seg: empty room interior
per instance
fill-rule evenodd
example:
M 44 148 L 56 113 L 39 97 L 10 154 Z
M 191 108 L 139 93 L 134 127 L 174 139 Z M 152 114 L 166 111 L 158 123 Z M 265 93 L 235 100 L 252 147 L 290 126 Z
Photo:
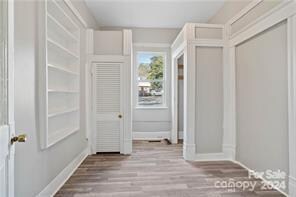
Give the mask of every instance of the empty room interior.
M 296 0 L 66 0 L 0 0 L 0 197 L 280 197 L 285 196 L 296 197 Z

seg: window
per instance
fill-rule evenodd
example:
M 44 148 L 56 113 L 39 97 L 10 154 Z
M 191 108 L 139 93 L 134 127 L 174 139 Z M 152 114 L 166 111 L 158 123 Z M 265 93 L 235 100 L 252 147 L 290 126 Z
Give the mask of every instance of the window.
M 137 82 L 136 80 L 137 86 L 137 107 L 161 107 L 165 106 L 165 76 L 166 58 L 166 54 L 161 52 L 137 52 L 137 70 L 136 74 Z

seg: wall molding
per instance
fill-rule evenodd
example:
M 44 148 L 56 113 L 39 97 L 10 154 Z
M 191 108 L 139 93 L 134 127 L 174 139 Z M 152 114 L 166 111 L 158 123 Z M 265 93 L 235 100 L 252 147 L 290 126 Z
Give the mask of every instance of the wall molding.
M 132 30 L 130 29 L 123 29 L 123 55 L 127 56 L 131 55 L 132 51 Z
M 143 47 L 158 48 L 170 48 L 171 46 L 171 44 L 169 43 L 133 43 L 133 47 Z
M 170 139 L 170 137 L 171 131 L 165 131 L 149 132 L 140 132 L 134 131 L 132 132 L 133 134 L 133 140 L 159 140 L 163 139 L 167 138 L 165 139 Z
M 171 61 L 172 65 L 172 69 L 171 76 L 172 74 L 171 83 L 172 88 L 171 100 L 173 101 L 172 104 L 172 111 L 171 109 L 172 117 L 172 124 L 171 139 L 172 143 L 178 143 L 178 112 L 179 108 L 178 103 L 179 98 L 178 93 L 179 86 L 178 85 L 178 80 L 176 80 L 178 76 L 178 58 L 180 58 L 183 54 L 184 60 L 184 66 L 186 65 L 185 58 L 186 54 L 186 50 L 185 50 L 187 42 L 183 42 L 175 51 L 172 55 L 172 59 Z M 183 141 L 184 139 L 184 133 L 183 135 Z M 184 130 L 184 125 L 183 128 Z
M 187 160 L 196 160 L 196 144 L 195 140 L 196 132 L 196 100 L 198 96 L 196 92 L 196 47 L 219 47 L 223 48 L 223 58 L 227 57 L 226 56 L 226 41 L 225 26 L 220 24 L 210 24 L 190 23 L 186 23 L 182 30 L 178 35 L 171 47 L 172 53 L 172 102 L 173 100 L 172 107 L 172 142 L 175 143 L 177 142 L 178 134 L 178 127 L 177 123 L 178 111 L 178 105 L 177 107 L 178 97 L 177 93 L 178 89 L 178 86 L 176 81 L 178 72 L 177 67 L 177 60 L 183 53 L 184 57 L 184 121 L 184 142 L 183 157 Z M 196 37 L 196 28 L 215 29 L 221 29 L 221 39 L 207 39 L 200 37 Z M 206 158 L 203 154 L 200 159 Z M 224 66 L 224 60 L 223 63 Z
M 223 152 L 219 153 L 197 153 L 195 156 L 195 161 L 223 161 L 228 160 L 228 159 Z
M 124 138 L 124 143 L 123 152 L 122 153 L 126 155 L 128 155 L 132 153 L 132 147 L 133 147 L 132 143 L 132 139 L 126 138 L 125 140 Z
M 264 0 L 254 0 L 252 1 L 238 13 L 228 21 L 228 24 L 231 25 L 237 21 L 241 18 L 251 10 L 257 6 L 257 5 L 263 1 Z
M 55 194 L 65 183 L 75 171 L 85 159 L 88 155 L 88 148 L 86 148 L 73 160 L 47 185 L 37 196 L 38 197 L 51 197 L 55 195 Z
M 195 45 L 195 46 L 206 47 L 224 47 L 225 45 L 225 41 L 220 39 L 196 39 L 198 40 L 193 40 L 189 41 L 189 43 Z
M 236 34 L 231 36 L 230 41 L 230 46 L 235 46 L 256 35 L 268 29 L 278 23 L 292 16 L 296 13 L 296 5 L 295 1 L 291 1 L 287 2 L 284 2 L 274 8 L 265 14 L 260 17 L 256 20 L 241 30 L 236 33 Z
M 288 18 L 287 29 L 287 34 L 288 42 L 287 40 L 288 48 L 288 56 L 287 54 L 288 62 L 288 114 L 289 121 L 288 119 L 289 124 L 288 129 L 289 127 L 289 188 L 290 196 L 296 196 L 296 151 L 295 153 L 296 147 L 296 14 L 292 17 Z
M 226 159 L 235 160 L 236 148 L 233 144 L 223 144 L 222 149 L 223 149 L 223 153 Z
M 236 103 L 235 88 L 236 79 L 235 66 L 235 47 L 241 43 L 253 37 L 283 21 L 287 20 L 287 36 L 288 52 L 287 56 L 288 64 L 288 82 L 287 86 L 288 92 L 288 119 L 289 161 L 289 196 L 296 196 L 296 151 L 295 153 L 296 145 L 296 32 L 296 1 L 284 1 L 243 28 L 231 36 L 230 34 L 231 30 L 231 24 L 233 23 L 246 13 L 255 7 L 256 2 L 262 2 L 259 0 L 255 0 L 246 10 L 242 10 L 237 16 L 227 22 L 226 27 L 229 40 L 229 55 L 228 53 L 229 63 L 224 71 L 225 80 L 228 80 L 224 89 L 227 101 L 224 113 L 226 118 L 224 127 L 229 133 L 229 142 L 223 142 L 226 144 L 223 148 L 224 153 L 229 155 L 233 158 L 233 162 L 237 163 L 247 169 L 249 169 L 246 166 L 235 160 L 235 147 L 236 139 L 235 141 L 236 131 L 236 114 L 235 107 Z M 279 190 L 280 192 L 284 192 Z
M 184 139 L 183 144 L 183 158 L 186 160 L 191 161 L 195 161 L 196 159 L 196 144 L 186 144 L 186 142 Z M 184 138 L 186 139 L 185 135 Z M 185 134 L 186 136 L 186 131 Z
M 173 59 L 176 58 L 180 57 L 184 52 L 185 49 L 187 45 L 187 41 L 186 43 L 185 41 L 181 43 L 180 46 L 179 46 L 174 50 L 172 50 L 172 57 Z
M 180 39 L 181 43 L 185 42 L 184 35 L 186 30 L 185 26 L 187 25 L 185 24 L 182 29 L 177 36 L 171 45 L 171 47 L 172 49 L 176 47 L 178 47 L 181 45 L 179 44 L 178 46 L 178 42 Z

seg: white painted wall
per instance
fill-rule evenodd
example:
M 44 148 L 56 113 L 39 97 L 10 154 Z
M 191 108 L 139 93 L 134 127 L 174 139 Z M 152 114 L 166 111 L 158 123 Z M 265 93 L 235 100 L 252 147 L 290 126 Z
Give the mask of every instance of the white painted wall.
M 154 43 L 171 44 L 175 39 L 181 29 L 173 28 L 140 28 L 122 27 L 100 27 L 100 30 L 105 31 L 113 31 L 125 29 L 132 29 L 133 37 L 133 43 Z
M 15 108 L 16 134 L 27 133 L 28 139 L 26 143 L 16 145 L 15 170 L 15 185 L 16 197 L 29 197 L 36 196 L 42 190 L 78 155 L 87 147 L 87 143 L 85 133 L 85 120 L 82 118 L 85 117 L 84 96 L 81 96 L 81 130 L 77 132 L 47 149 L 43 150 L 40 149 L 40 130 L 38 130 L 38 125 L 37 102 L 38 98 L 37 89 L 37 70 L 39 66 L 37 58 L 38 50 L 36 46 L 38 41 L 37 30 L 37 1 L 22 1 L 20 0 L 15 3 Z M 81 33 L 81 81 L 83 82 L 85 59 L 85 33 L 83 30 Z M 84 84 L 82 83 L 81 95 L 84 95 Z M 91 23 L 88 19 L 84 19 L 88 22 Z M 75 4 L 80 11 L 79 6 Z
M 219 24 L 224 24 L 236 14 L 251 2 L 251 0 L 247 0 L 239 1 L 231 0 L 233 1 L 225 1 L 224 5 L 222 7 L 208 22 L 208 23 Z
M 97 55 L 122 55 L 123 53 L 123 35 L 122 31 L 117 30 L 105 31 L 106 30 L 102 31 L 101 30 L 99 31 L 94 31 L 94 54 Z
M 181 29 L 172 29 L 150 28 L 134 28 L 132 29 L 133 33 L 133 43 L 157 43 L 172 44 Z

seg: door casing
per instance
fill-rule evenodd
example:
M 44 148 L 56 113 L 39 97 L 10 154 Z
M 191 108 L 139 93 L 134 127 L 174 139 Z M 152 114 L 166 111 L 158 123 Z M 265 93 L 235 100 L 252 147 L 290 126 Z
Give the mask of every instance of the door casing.
M 94 112 L 94 108 L 93 101 L 94 103 L 93 86 L 94 86 L 93 81 L 94 73 L 94 69 L 92 65 L 94 63 L 113 63 L 122 64 L 122 72 L 121 70 L 122 78 L 122 92 L 123 90 L 122 99 L 122 108 L 123 121 L 122 119 L 123 131 L 121 137 L 121 149 L 120 154 L 132 154 L 132 123 L 131 102 L 132 104 L 131 89 L 132 86 L 131 81 L 131 60 L 130 56 L 118 55 L 91 55 L 88 62 L 90 73 L 90 86 L 88 87 L 90 91 L 90 98 L 88 99 L 91 105 L 90 106 L 91 116 L 90 120 L 91 122 L 90 127 L 91 125 L 90 133 L 88 134 L 90 149 L 90 154 L 96 154 L 94 146 L 95 144 L 94 136 L 95 130 L 94 123 L 95 125 Z
M 7 64 L 8 69 L 7 70 L 8 83 L 7 90 L 8 88 L 7 96 L 8 102 L 7 121 L 7 125 L 0 125 L 0 147 L 1 145 L 0 154 L 1 158 L 0 162 L 4 161 L 6 166 L 5 172 L 6 180 L 2 183 L 7 191 L 7 197 L 14 197 L 14 160 L 15 150 L 14 145 L 10 143 L 10 139 L 15 135 L 14 110 L 14 0 L 4 1 L 7 5 L 7 46 L 6 50 Z M 4 158 L 4 160 L 1 159 Z

